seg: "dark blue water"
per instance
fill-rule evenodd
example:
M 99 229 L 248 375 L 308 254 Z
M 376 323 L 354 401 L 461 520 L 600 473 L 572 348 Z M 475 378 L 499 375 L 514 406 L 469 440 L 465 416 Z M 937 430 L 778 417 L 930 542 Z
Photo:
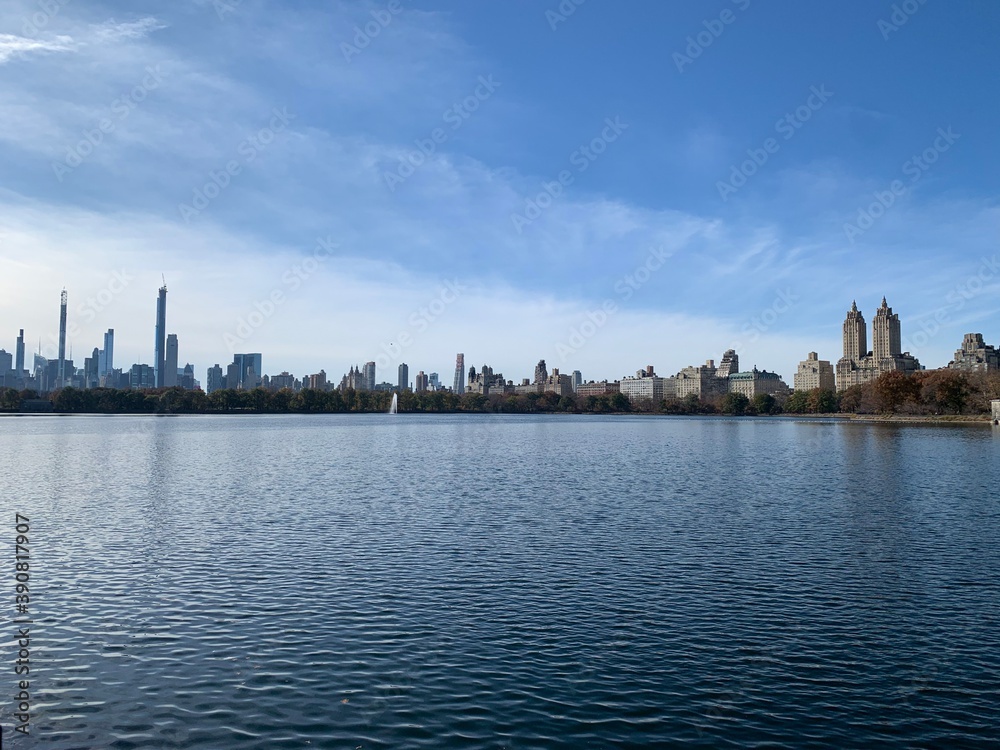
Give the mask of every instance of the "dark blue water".
M 32 740 L 12 741 L 13 667 L 3 667 L 0 721 L 11 747 L 82 748 L 347 748 L 872 747 L 989 746 L 1000 734 L 1000 436 L 992 428 L 867 425 L 806 421 L 648 418 L 375 415 L 250 417 L 9 417 L 0 419 L 0 536 L 13 541 L 15 510 L 31 518 L 32 600 Z M 13 602 L 12 544 L 4 543 L 4 602 Z M 2 639 L 10 666 L 15 633 L 5 613 Z

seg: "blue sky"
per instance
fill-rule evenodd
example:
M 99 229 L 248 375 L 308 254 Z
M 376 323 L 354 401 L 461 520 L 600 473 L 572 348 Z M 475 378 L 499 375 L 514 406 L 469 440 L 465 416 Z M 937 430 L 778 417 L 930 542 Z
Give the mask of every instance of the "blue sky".
M 151 361 L 156 291 L 163 273 L 169 289 L 168 328 L 199 375 L 237 351 L 261 351 L 266 371 L 341 375 L 350 365 L 374 358 L 388 381 L 400 361 L 450 380 L 456 351 L 515 380 L 531 376 L 536 360 L 592 378 L 618 378 L 650 363 L 665 375 L 737 347 L 743 363 L 791 375 L 809 350 L 836 362 L 844 314 L 855 298 L 869 321 L 884 294 L 902 319 L 904 345 L 930 367 L 945 365 L 968 331 L 1000 344 L 996 127 L 999 7 L 988 2 L 808 3 L 723 0 L 696 4 L 576 2 L 338 2 L 283 4 L 258 0 L 182 0 L 176 3 L 10 0 L 0 11 L 0 161 L 0 346 L 11 351 L 18 328 L 52 355 L 60 289 L 70 290 L 71 343 L 78 362 L 115 327 L 117 366 Z

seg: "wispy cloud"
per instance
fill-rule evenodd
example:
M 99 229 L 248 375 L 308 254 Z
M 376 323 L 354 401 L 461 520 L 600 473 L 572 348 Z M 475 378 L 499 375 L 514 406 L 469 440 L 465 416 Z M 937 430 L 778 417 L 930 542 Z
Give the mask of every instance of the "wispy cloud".
M 112 19 L 102 24 L 93 27 L 91 37 L 93 41 L 100 43 L 111 43 L 123 40 L 136 40 L 145 38 L 154 31 L 166 28 L 168 25 L 153 17 L 147 17 L 134 21 L 120 23 Z
M 17 57 L 29 53 L 66 52 L 74 50 L 75 46 L 72 38 L 68 36 L 57 36 L 48 40 L 40 40 L 9 34 L 0 34 L 0 64 L 4 64 Z

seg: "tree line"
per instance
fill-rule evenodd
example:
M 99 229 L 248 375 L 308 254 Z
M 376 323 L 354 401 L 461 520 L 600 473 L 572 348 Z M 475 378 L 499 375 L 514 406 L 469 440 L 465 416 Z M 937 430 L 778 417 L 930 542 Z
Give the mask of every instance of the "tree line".
M 902 414 L 925 415 L 990 413 L 990 400 L 1000 398 L 1000 374 L 933 370 L 907 375 L 897 372 L 886 373 L 872 382 L 837 393 L 827 390 L 797 391 L 782 400 L 763 393 L 752 399 L 736 392 L 702 400 L 693 394 L 681 399 L 669 398 L 656 403 L 651 400 L 632 402 L 621 393 L 584 396 L 547 393 L 481 395 L 470 393 L 460 395 L 445 391 L 398 393 L 398 411 L 416 413 L 650 413 L 684 415 L 707 414 L 746 415 L 807 414 Z M 217 390 L 210 394 L 178 388 L 127 390 L 100 388 L 82 390 L 68 387 L 48 395 L 55 413 L 165 413 L 188 414 L 274 413 L 372 413 L 388 411 L 393 393 L 380 391 L 264 390 Z M 4 388 L 0 390 L 0 411 L 19 412 L 25 400 L 39 398 L 37 393 Z

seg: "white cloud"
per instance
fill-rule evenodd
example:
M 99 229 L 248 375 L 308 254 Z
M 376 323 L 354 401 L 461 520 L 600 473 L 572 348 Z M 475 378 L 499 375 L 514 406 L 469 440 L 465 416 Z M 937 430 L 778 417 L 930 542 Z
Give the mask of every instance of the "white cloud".
M 48 40 L 40 40 L 9 34 L 0 34 L 0 64 L 6 63 L 18 56 L 33 52 L 65 52 L 72 51 L 76 48 L 73 39 L 68 36 L 56 36 Z

